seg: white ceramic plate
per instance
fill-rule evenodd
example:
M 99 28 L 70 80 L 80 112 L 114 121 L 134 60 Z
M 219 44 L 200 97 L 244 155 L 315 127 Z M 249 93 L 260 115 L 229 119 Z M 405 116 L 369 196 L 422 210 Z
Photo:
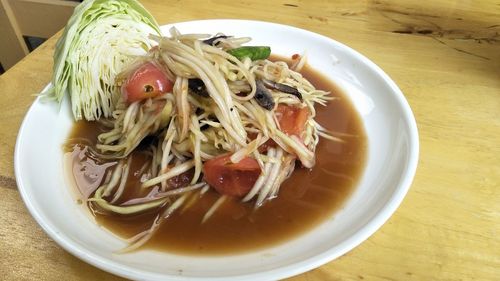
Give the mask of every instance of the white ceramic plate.
M 37 99 L 29 110 L 20 129 L 15 150 L 15 173 L 20 192 L 30 212 L 41 226 L 58 244 L 79 258 L 102 269 L 124 277 L 146 280 L 158 280 L 167 278 L 177 280 L 209 279 L 216 280 L 246 280 L 279 279 L 302 273 L 324 264 L 348 252 L 370 236 L 389 218 L 399 205 L 409 188 L 417 166 L 419 145 L 416 124 L 410 107 L 396 84 L 375 64 L 360 54 L 346 46 L 329 38 L 304 30 L 279 24 L 240 20 L 207 20 L 174 24 L 183 33 L 214 33 L 221 32 L 238 36 L 252 36 L 254 45 L 271 45 L 274 53 L 286 56 L 299 52 L 307 51 L 310 64 L 342 87 L 352 101 L 362 117 L 369 141 L 367 165 L 358 187 L 343 209 L 322 224 L 298 238 L 277 246 L 254 252 L 230 256 L 206 257 L 184 256 L 152 251 L 140 251 L 136 253 L 120 255 L 112 253 L 126 245 L 107 231 L 97 226 L 81 205 L 76 204 L 63 172 L 63 160 L 61 146 L 67 136 L 72 124 L 69 103 L 65 102 L 61 108 L 53 103 L 44 103 Z M 161 28 L 166 35 L 172 25 Z

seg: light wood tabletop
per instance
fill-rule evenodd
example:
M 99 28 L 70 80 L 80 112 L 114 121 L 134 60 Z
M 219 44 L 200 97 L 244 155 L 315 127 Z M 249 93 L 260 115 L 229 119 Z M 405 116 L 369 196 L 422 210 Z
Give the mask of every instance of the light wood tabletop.
M 145 6 L 161 24 L 199 19 L 220 18 L 252 19 L 287 24 L 328 36 L 357 50 L 372 60 L 388 73 L 401 88 L 415 115 L 420 135 L 420 158 L 416 176 L 409 192 L 400 207 L 384 226 L 366 241 L 345 255 L 316 269 L 292 278 L 297 280 L 499 280 L 500 270 L 500 1 L 388 1 L 384 0 L 362 1 L 300 1 L 294 0 L 272 1 L 162 1 L 142 0 Z M 13 159 L 16 137 L 22 121 L 36 94 L 50 81 L 52 73 L 52 56 L 59 33 L 47 41 L 0 77 L 0 212 L 3 217 L 0 221 L 0 280 L 111 280 L 120 279 L 83 262 L 65 251 L 46 235 L 30 215 L 19 195 L 14 174 Z

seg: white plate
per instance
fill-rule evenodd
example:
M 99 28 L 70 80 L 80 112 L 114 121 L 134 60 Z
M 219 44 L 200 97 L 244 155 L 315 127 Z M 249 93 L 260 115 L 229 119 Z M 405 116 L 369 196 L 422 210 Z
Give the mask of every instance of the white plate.
M 369 146 L 367 165 L 358 187 L 343 209 L 311 231 L 293 240 L 271 248 L 250 253 L 219 257 L 202 257 L 184 256 L 152 251 L 140 251 L 136 253 L 120 255 L 112 253 L 124 246 L 123 242 L 96 224 L 75 201 L 64 175 L 61 145 L 67 136 L 72 124 L 69 105 L 66 101 L 61 108 L 53 103 L 44 103 L 37 99 L 29 110 L 20 129 L 15 149 L 15 173 L 20 192 L 30 212 L 41 226 L 58 244 L 79 258 L 102 269 L 124 277 L 146 280 L 158 280 L 168 278 L 176 280 L 210 279 L 215 280 L 243 280 L 278 279 L 298 274 L 322 265 L 344 254 L 358 245 L 376 231 L 394 212 L 407 192 L 415 173 L 419 150 L 417 127 L 410 107 L 396 84 L 375 64 L 360 54 L 346 46 L 329 38 L 304 30 L 279 24 L 241 20 L 207 20 L 174 24 L 183 33 L 222 33 L 253 38 L 253 45 L 271 45 L 274 53 L 287 56 L 307 50 L 310 65 L 332 79 L 337 84 L 341 86 L 354 103 L 361 116 L 367 133 Z M 161 28 L 165 34 L 172 25 Z

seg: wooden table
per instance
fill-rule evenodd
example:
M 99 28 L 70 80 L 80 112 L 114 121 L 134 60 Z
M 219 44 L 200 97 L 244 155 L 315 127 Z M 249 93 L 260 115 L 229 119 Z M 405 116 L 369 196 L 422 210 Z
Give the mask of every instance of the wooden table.
M 196 1 L 143 1 L 160 24 L 189 20 L 212 18 L 241 18 L 283 23 L 310 30 L 331 37 L 363 53 L 384 69 L 399 85 L 412 107 L 419 128 L 421 149 L 419 165 L 414 182 L 402 205 L 387 223 L 367 241 L 344 256 L 317 269 L 295 277 L 291 280 L 499 280 L 500 271 L 500 1 L 403 1 L 334 1 L 260 1 L 211 1 L 203 5 Z M 0 279 L 9 280 L 35 279 L 40 280 L 111 280 L 119 278 L 88 265 L 69 254 L 52 241 L 32 219 L 20 197 L 14 177 L 13 158 L 16 136 L 23 118 L 34 97 L 50 80 L 52 72 L 52 55 L 58 35 L 56 35 L 0 77 L 0 199 L 0 212 L 4 218 L 0 220 Z

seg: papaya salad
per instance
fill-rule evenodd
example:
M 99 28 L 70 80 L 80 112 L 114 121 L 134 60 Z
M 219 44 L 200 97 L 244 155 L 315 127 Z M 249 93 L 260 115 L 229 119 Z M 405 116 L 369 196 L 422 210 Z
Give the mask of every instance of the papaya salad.
M 57 46 L 53 87 L 49 96 L 60 101 L 69 91 L 74 119 L 98 122 L 104 128 L 93 145 L 81 139 L 68 139 L 66 147 L 85 146 L 87 156 L 98 162 L 109 163 L 103 178 L 82 198 L 92 209 L 104 214 L 131 216 L 145 212 L 156 212 L 156 218 L 149 229 L 132 237 L 126 251 L 136 249 L 148 241 L 163 222 L 176 211 L 194 204 L 211 188 L 220 196 L 199 220 L 201 224 L 206 222 L 228 198 L 236 199 L 246 204 L 253 204 L 255 211 L 280 194 L 280 186 L 297 169 L 312 169 L 315 164 L 315 150 L 321 138 L 341 142 L 315 121 L 317 107 L 326 105 L 331 98 L 328 92 L 317 89 L 299 73 L 306 62 L 306 56 L 294 55 L 291 63 L 270 60 L 271 46 L 251 46 L 251 38 L 232 36 L 228 34 L 182 34 L 175 28 L 171 28 L 168 35 L 162 35 L 154 20 L 136 1 L 84 1 L 73 16 Z M 131 171 L 131 162 L 139 146 L 148 159 L 137 171 Z M 123 197 L 132 187 L 140 196 L 124 201 Z M 139 184 L 131 186 L 126 182 L 132 173 L 141 180 Z M 92 9 L 101 9 L 108 13 L 95 13 Z M 133 29 L 126 25 L 127 21 L 134 21 Z M 121 11 L 120 18 L 115 14 L 117 10 Z

